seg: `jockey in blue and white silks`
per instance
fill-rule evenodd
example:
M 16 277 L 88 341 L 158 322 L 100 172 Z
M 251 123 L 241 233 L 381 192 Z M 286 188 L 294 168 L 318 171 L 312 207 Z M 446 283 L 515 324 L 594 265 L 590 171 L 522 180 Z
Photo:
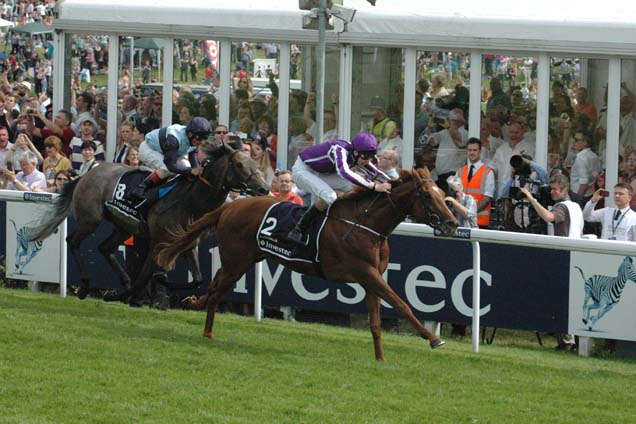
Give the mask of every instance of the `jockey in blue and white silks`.
M 158 184 L 173 173 L 178 174 L 200 175 L 201 169 L 196 169 L 198 164 L 197 151 L 198 146 L 210 136 L 211 130 L 209 122 L 203 117 L 194 117 L 187 126 L 177 124 L 154 130 L 145 135 L 145 140 L 141 144 L 139 150 L 140 161 L 154 170 L 139 186 L 129 193 L 128 198 L 135 200 L 143 200 L 146 190 L 151 187 Z M 178 159 L 187 154 L 192 167 L 185 166 L 178 163 Z
M 301 152 L 292 169 L 293 180 L 299 188 L 311 194 L 314 199 L 314 203 L 305 213 L 294 229 L 289 233 L 288 238 L 303 244 L 307 243 L 306 231 L 314 217 L 323 211 L 337 199 L 336 190 L 346 192 L 351 191 L 353 184 L 379 192 L 390 192 L 391 186 L 389 177 L 373 165 L 370 160 L 375 156 L 377 149 L 377 141 L 371 133 L 358 133 L 350 143 L 344 140 L 330 140 L 318 145 L 308 147 Z M 369 176 L 364 176 L 351 170 L 352 166 L 357 166 Z

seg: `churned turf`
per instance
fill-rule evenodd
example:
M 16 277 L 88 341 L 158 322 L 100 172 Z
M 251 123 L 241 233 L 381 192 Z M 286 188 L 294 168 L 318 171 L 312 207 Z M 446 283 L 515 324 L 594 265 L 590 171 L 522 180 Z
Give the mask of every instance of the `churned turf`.
M 369 331 L 266 319 L 259 323 L 250 318 L 227 314 L 217 315 L 215 340 L 201 338 L 204 313 L 188 311 L 163 311 L 130 308 L 126 306 L 20 290 L 0 289 L 0 423 L 461 423 L 634 423 L 636 362 L 578 357 L 571 353 L 499 340 L 494 345 L 482 346 L 480 354 L 471 353 L 470 340 L 449 340 L 446 346 L 433 351 L 418 337 L 383 334 L 387 363 L 376 363 Z

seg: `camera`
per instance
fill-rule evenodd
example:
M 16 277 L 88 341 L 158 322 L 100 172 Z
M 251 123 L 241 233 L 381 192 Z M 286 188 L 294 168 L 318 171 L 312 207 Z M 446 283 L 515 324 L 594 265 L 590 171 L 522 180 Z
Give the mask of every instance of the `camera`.
M 605 190 L 601 190 L 600 193 L 601 196 L 604 197 L 609 197 L 610 194 L 609 191 Z

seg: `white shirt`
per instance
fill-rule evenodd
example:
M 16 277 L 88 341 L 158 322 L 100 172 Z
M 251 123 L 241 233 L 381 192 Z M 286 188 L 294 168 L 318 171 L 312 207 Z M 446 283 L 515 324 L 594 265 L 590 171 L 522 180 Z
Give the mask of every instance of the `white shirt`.
M 23 172 L 17 172 L 16 179 L 20 182 L 28 187 L 32 192 L 34 188 L 47 188 L 47 184 L 45 175 L 41 172 L 36 169 L 26 176 Z M 12 190 L 17 190 L 13 182 L 11 182 L 8 188 Z
M 534 157 L 535 152 L 534 150 L 534 146 L 529 143 L 524 139 L 523 139 L 513 147 L 508 143 L 502 144 L 497 150 L 495 154 L 494 163 L 497 174 L 497 187 L 500 192 L 499 195 L 501 195 L 501 190 L 507 177 L 510 176 L 511 168 L 509 163 L 510 159 L 513 155 L 520 155 L 524 153 Z
M 572 167 L 571 176 L 571 190 L 577 194 L 581 184 L 588 184 L 588 187 L 583 195 L 584 197 L 591 196 L 594 191 L 592 184 L 591 184 L 598 175 L 600 171 L 600 161 L 597 155 L 589 148 L 586 148 L 577 153 L 577 154 Z
M 430 135 L 437 146 L 436 164 L 435 168 L 438 175 L 451 172 L 455 172 L 460 166 L 462 166 L 466 158 L 466 153 L 464 149 L 457 146 L 453 140 L 448 129 L 446 129 Z M 465 147 L 468 139 L 468 132 L 462 126 L 458 130 L 461 137 L 460 146 Z
M 614 216 L 616 208 L 610 207 L 594 210 L 596 203 L 591 200 L 586 203 L 583 212 L 583 216 L 586 221 L 591 222 L 601 222 L 602 226 L 602 230 L 601 239 L 609 240 L 630 241 L 636 241 L 636 212 L 632 211 L 629 206 L 620 210 L 620 214 L 618 220 L 614 220 Z

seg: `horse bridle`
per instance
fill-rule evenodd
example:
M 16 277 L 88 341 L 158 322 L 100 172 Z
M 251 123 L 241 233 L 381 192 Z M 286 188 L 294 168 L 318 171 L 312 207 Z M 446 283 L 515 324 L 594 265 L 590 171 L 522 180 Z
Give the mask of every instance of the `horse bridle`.
M 254 178 L 258 177 L 258 173 L 251 171 L 250 175 L 246 180 L 241 182 L 238 187 L 234 187 L 228 182 L 229 176 L 229 171 L 226 175 L 222 189 L 234 192 L 250 194 L 251 192 L 247 183 Z M 201 174 L 199 174 L 197 178 L 209 187 L 213 188 L 211 183 Z M 202 162 L 201 167 L 205 169 L 213 160 L 211 158 L 207 158 Z M 241 151 L 237 150 L 230 155 L 229 160 L 231 163 L 234 156 Z M 234 173 L 235 172 L 232 165 L 229 166 L 232 168 L 231 172 Z
M 416 198 L 424 208 L 430 221 L 429 226 L 436 227 L 441 224 L 441 218 L 437 214 L 433 212 L 429 202 L 430 198 L 430 193 L 420 191 L 420 188 L 426 183 L 430 182 L 434 183 L 435 181 L 430 178 L 420 179 L 418 176 L 412 180 L 413 184 Z M 377 193 L 369 205 L 364 208 L 361 213 L 356 216 L 354 222 L 338 218 L 338 220 L 352 224 L 352 226 L 340 239 L 345 240 L 356 227 L 362 228 L 375 234 L 388 239 L 388 235 L 381 234 L 367 228 L 359 224 L 362 216 L 368 214 L 369 211 L 382 194 L 386 194 L 389 202 L 395 211 L 399 212 L 405 217 L 408 215 L 398 207 L 392 199 L 391 193 Z

